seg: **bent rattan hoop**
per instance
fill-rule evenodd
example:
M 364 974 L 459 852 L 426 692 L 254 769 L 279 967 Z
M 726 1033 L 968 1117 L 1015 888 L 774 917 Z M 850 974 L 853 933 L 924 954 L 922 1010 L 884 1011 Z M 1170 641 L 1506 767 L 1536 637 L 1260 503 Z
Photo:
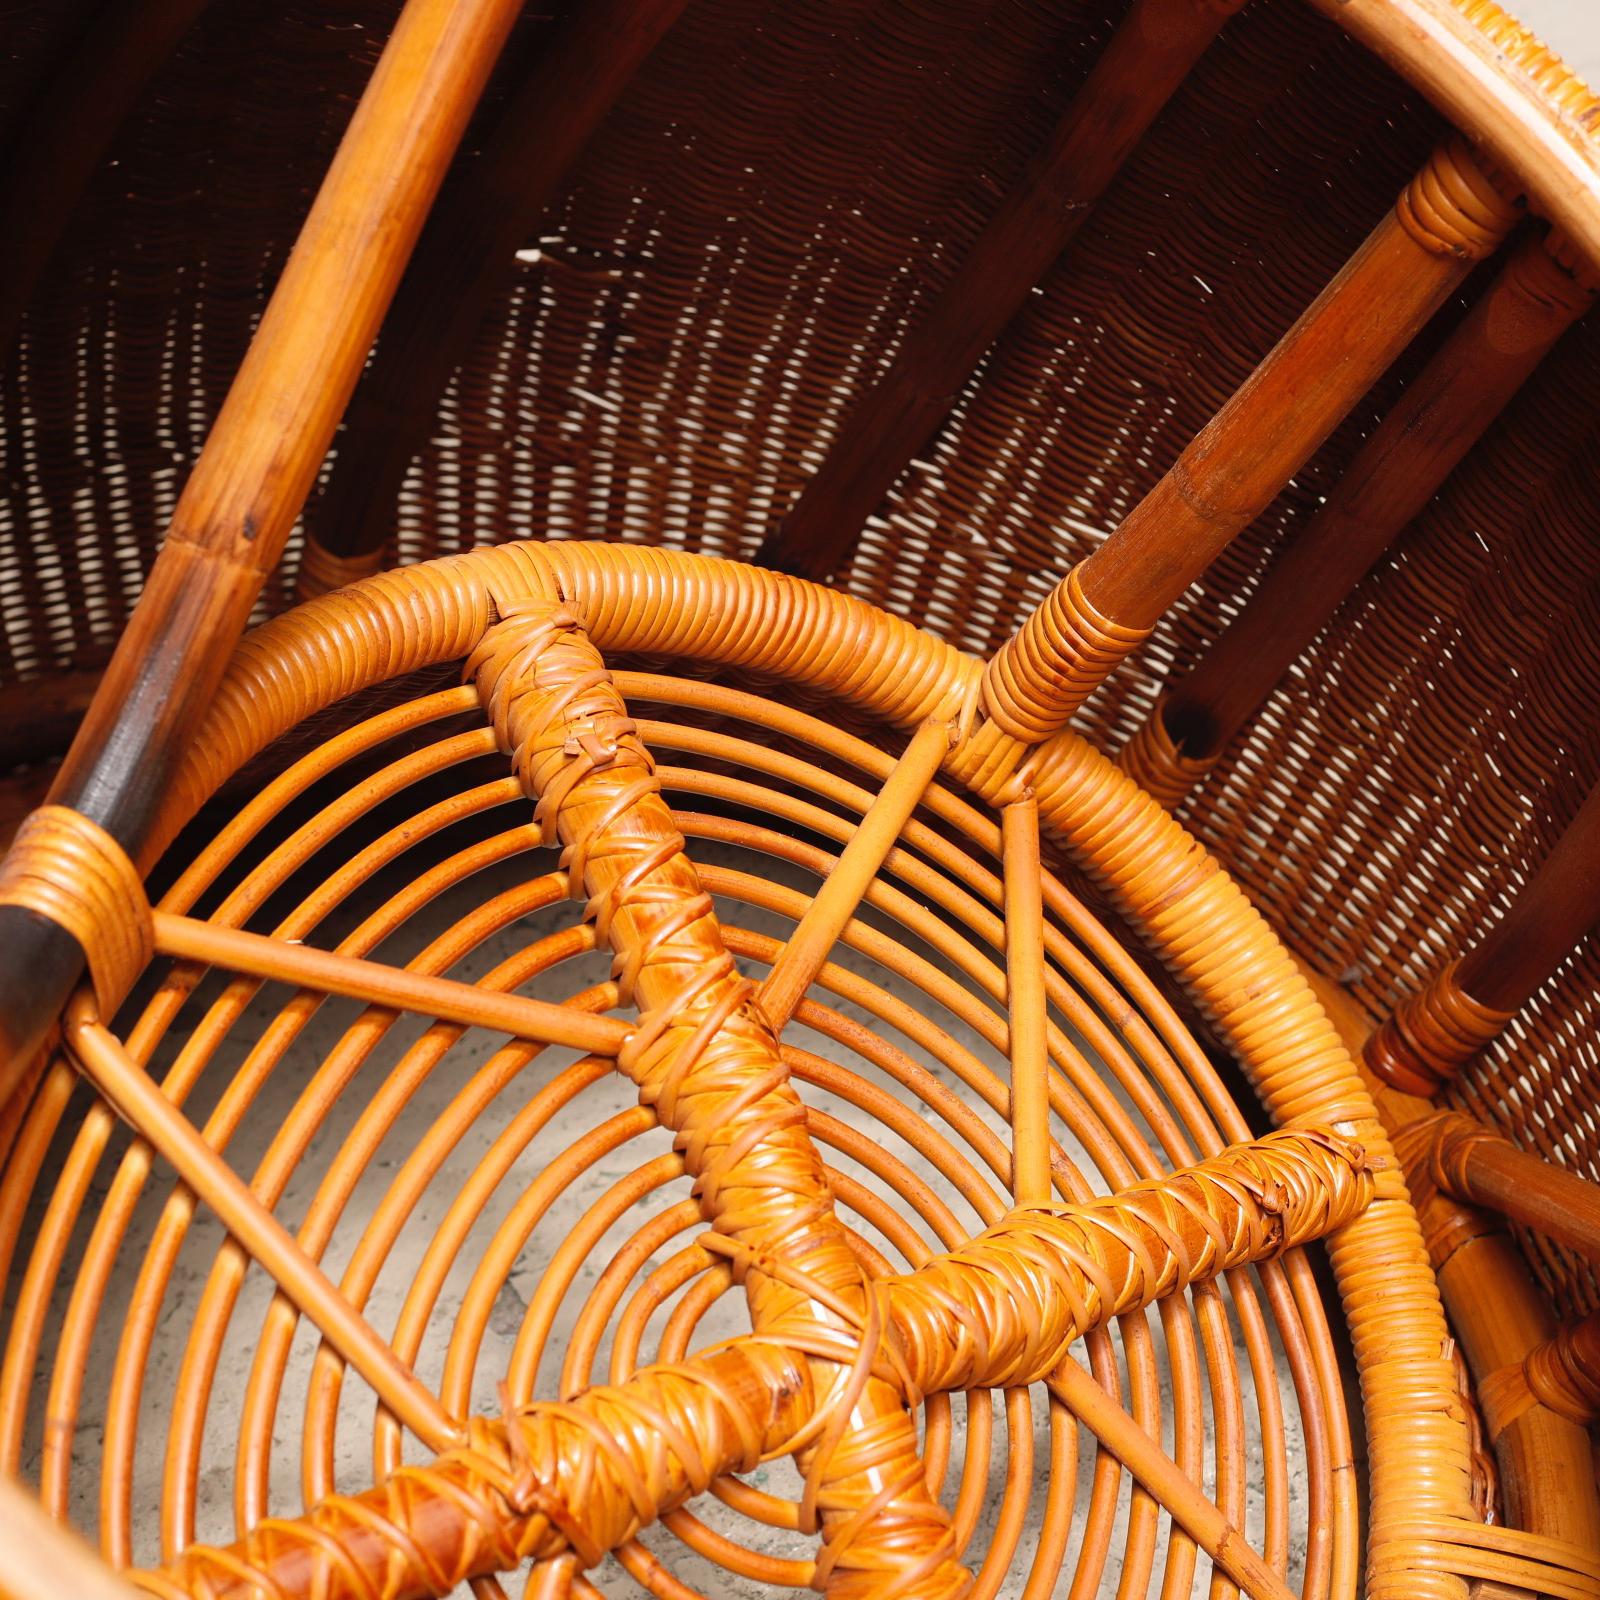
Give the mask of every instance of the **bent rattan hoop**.
M 131 1465 L 154 1318 L 199 1195 L 235 1236 L 217 1257 L 169 1418 L 158 1593 L 433 1593 L 534 1556 L 539 1583 L 566 1583 L 610 1549 L 659 1593 L 680 1592 L 634 1536 L 664 1512 L 690 1547 L 747 1574 L 844 1593 L 961 1593 L 990 1434 L 982 1405 L 968 1401 L 968 1458 L 953 1514 L 934 1495 L 950 1433 L 942 1390 L 1007 1385 L 1012 1456 L 1001 1518 L 976 1582 L 990 1593 L 1011 1564 L 1031 1476 L 1024 1383 L 1053 1378 L 1048 1514 L 1030 1592 L 1047 1592 L 1070 1531 L 1070 1414 L 1122 1451 L 1147 1494 L 1127 1536 L 1128 1572 L 1149 1575 L 1158 1502 L 1175 1517 L 1166 1580 L 1186 1588 L 1197 1545 L 1256 1594 L 1280 1594 L 1288 1556 L 1280 1501 L 1262 1560 L 1243 1541 L 1237 1392 L 1213 1290 L 1197 1292 L 1198 1337 L 1159 1299 L 1173 1369 L 1179 1462 L 1165 1458 L 1140 1321 L 1124 1324 L 1133 1413 L 1061 1357 L 1076 1333 L 1325 1229 L 1362 1383 L 1368 1454 L 1367 1593 L 1463 1596 L 1468 1574 L 1580 1593 L 1596 1576 L 1586 1553 L 1521 1534 L 1486 1543 L 1472 1505 L 1468 1430 L 1422 1235 L 1370 1096 L 1298 970 L 1236 887 L 1158 806 L 1073 733 L 1028 747 L 976 715 L 982 664 L 854 599 L 734 563 L 602 545 L 511 545 L 379 576 L 313 602 L 249 635 L 168 799 L 160 836 L 170 840 L 226 779 L 308 716 L 373 685 L 467 656 L 475 687 L 424 694 L 322 743 L 249 801 L 192 860 L 151 917 L 156 949 L 182 959 L 120 1043 L 83 992 L 68 1015 L 66 1049 L 101 1092 L 183 1175 L 142 1269 L 106 1423 L 102 1537 L 115 1561 L 129 1561 L 138 1524 Z M 1227 1042 L 1288 1142 L 1224 1151 L 1249 1129 L 1201 1053 L 1091 918 L 1047 877 L 1049 1001 L 1128 1072 L 1134 1124 L 1052 1024 L 1045 1096 L 1122 1194 L 1097 1234 L 1085 1183 L 1039 1121 L 1017 1124 L 1014 1162 L 965 1108 L 823 1000 L 805 1000 L 796 1014 L 892 1072 L 963 1135 L 992 1174 L 908 1128 L 891 1097 L 772 1037 L 812 978 L 914 1037 L 940 1037 L 919 1012 L 823 963 L 835 932 L 980 1023 L 985 1011 L 851 914 L 861 896 L 961 963 L 971 940 L 1007 949 L 1029 916 L 1011 869 L 1030 807 L 1152 945 Z M 596 1127 L 526 1192 L 476 1272 L 436 1396 L 412 1370 L 439 1279 L 515 1151 L 511 1144 L 462 1189 L 392 1341 L 366 1324 L 361 1305 L 415 1188 L 460 1133 L 472 1100 L 512 1083 L 550 1038 L 602 1045 L 528 1102 L 521 1140 L 615 1064 L 641 1086 L 639 1113 Z M 466 998 L 425 986 L 494 927 L 571 892 L 589 902 L 586 922 L 515 957 L 467 993 L 508 991 L 562 956 L 610 943 L 617 975 L 548 1015 L 478 1013 L 527 1039 L 494 1055 L 371 1219 L 340 1291 L 314 1266 L 384 1125 L 459 1033 Z M 345 1143 L 295 1241 L 271 1215 L 298 1159 L 388 1012 L 374 1012 L 320 1068 L 249 1190 L 219 1153 L 321 990 L 441 1015 Z M 460 874 L 561 838 L 562 865 L 478 907 L 389 986 L 299 945 L 361 877 L 420 837 L 523 792 L 537 809 L 406 888 L 341 947 L 357 957 Z M 1306 1593 L 1353 1593 L 1358 1544 L 1350 1438 L 1316 1291 L 1296 1256 L 1229 1290 L 1261 1379 L 1267 1313 L 1289 1356 L 1313 1469 Z M 504 1410 L 467 1419 L 488 1303 L 551 1195 L 581 1167 L 658 1120 L 678 1132 L 677 1154 L 642 1166 L 557 1254 L 513 1353 Z M 193 1545 L 204 1424 L 228 1318 L 253 1257 L 277 1284 L 245 1406 L 236 1506 L 245 1540 L 230 1553 Z M 74 1281 L 46 1409 L 44 1498 L 66 1510 L 85 1351 L 152 1154 L 138 1144 L 124 1158 Z M 2 1440 L 15 1463 L 66 1245 L 112 1125 L 100 1104 L 87 1111 L 30 1259 L 0 1379 Z M 850 1172 L 823 1168 L 803 1124 L 923 1207 L 934 1199 L 846 1127 L 804 1112 L 793 1079 L 841 1093 L 927 1150 L 991 1228 L 968 1245 L 941 1201 L 927 1216 L 948 1256 L 936 1257 Z M 381 797 L 500 746 L 517 774 L 457 791 L 350 858 L 265 940 L 227 932 Z M 554 1402 L 532 1392 L 553 1311 L 609 1221 L 685 1170 L 698 1190 L 638 1232 L 585 1311 Z M 390 738 L 467 716 L 464 729 L 390 762 L 288 835 L 202 923 L 187 912 L 294 795 Z M 769 677 L 914 734 L 899 763 L 800 711 L 712 684 L 604 671 L 615 654 L 676 658 Z M 301 1314 L 321 1331 L 301 1475 L 312 1518 L 266 1520 L 275 1400 Z M 177 1108 L 262 976 L 304 984 L 200 1135 Z M 716 1479 L 730 1504 L 823 1535 L 817 1565 L 758 1558 L 678 1509 Z M 361 1499 L 335 1494 L 332 1425 L 346 1362 L 377 1390 L 376 1490 Z M 677 827 L 820 868 L 847 903 L 789 893 L 748 874 L 688 867 Z M 33 1174 L 68 1105 L 73 1069 L 61 1061 L 43 1079 L 4 1182 L 9 1250 Z M 139 1068 L 193 993 L 206 961 L 239 970 L 160 1091 Z M 596 1341 L 634 1272 L 700 1216 L 714 1231 L 649 1276 L 619 1327 L 611 1388 L 586 1389 Z M 689 723 L 633 720 L 636 700 L 729 716 L 810 748 L 805 760 Z M 756 1336 L 688 1356 L 695 1326 L 734 1281 L 744 1285 Z M 799 929 L 785 944 L 720 929 L 706 890 L 788 913 Z M 794 1450 L 804 1476 L 798 1510 L 718 1476 Z M 1091 1587 L 1105 1559 L 1116 1468 L 1097 1472 L 1079 1574 Z M 658 791 L 676 786 L 769 810 L 771 824 L 665 811 Z M 1195 1350 L 1210 1366 L 1217 1501 L 1201 1492 Z M 831 1191 L 910 1261 L 901 1276 L 832 1218 Z M 651 1310 L 682 1289 L 655 1367 L 634 1370 Z M 1283 1486 L 1268 1383 L 1257 1383 L 1272 1498 Z M 855 762 L 883 785 L 876 800 L 816 768 L 815 760 Z M 440 1455 L 433 1466 L 400 1471 L 401 1423 Z M 642 1008 L 637 1030 L 577 1021 L 626 999 Z M 1019 1105 L 976 1063 L 958 1069 L 996 1110 Z M 1059 1259 L 1039 1171 L 1070 1201 Z M 965 852 L 1000 853 L 994 808 L 1007 819 L 1005 884 Z M 1011 1029 L 984 1024 L 1026 1077 L 1015 992 Z M 771 965 L 754 994 L 731 965 L 736 953 Z M 676 748 L 714 763 L 659 770 L 649 752 Z M 1007 985 L 990 960 L 968 971 L 1002 1005 Z M 927 1396 L 926 1468 L 905 1407 Z M 940 766 L 990 813 L 927 785 Z M 1116 1387 L 1109 1346 L 1090 1342 L 1095 1377 Z M 729 756 L 768 779 L 717 777 Z M 806 831 L 847 841 L 836 865 Z M 1158 1174 L 1207 1156 L 1191 1180 Z M 997 1179 L 1022 1206 L 1003 1221 Z

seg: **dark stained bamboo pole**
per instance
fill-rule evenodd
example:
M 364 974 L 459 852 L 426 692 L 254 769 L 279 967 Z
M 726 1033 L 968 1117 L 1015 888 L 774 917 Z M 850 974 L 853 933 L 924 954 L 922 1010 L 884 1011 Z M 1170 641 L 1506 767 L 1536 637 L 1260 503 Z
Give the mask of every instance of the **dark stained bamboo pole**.
M 1056 732 L 1104 677 L 1233 539 L 1259 515 L 1464 278 L 1474 262 L 1493 252 L 1517 218 L 1517 209 L 1463 143 L 1455 139 L 1438 149 L 1356 253 L 1106 541 L 1072 571 L 987 666 L 985 708 L 1007 733 L 1034 742 Z
M 0 181 L 0 238 L 6 241 L 0 257 L 0 358 L 10 351 L 26 309 L 85 188 L 139 96 L 206 6 L 209 0 L 120 0 L 99 9 L 63 63 L 39 82 L 22 125 L 9 140 L 9 152 Z
M 241 368 L 177 506 L 159 557 L 54 787 L 53 798 L 98 822 L 141 865 L 151 820 L 187 738 L 209 702 L 267 573 L 274 568 L 326 450 L 439 183 L 519 7 L 519 0 L 409 0 L 337 152 Z M 56 924 L 21 906 L 0 908 L 0 1100 L 6 1096 L 43 1040 L 83 965 L 78 943 Z
M 1600 785 L 1595 786 L 1542 864 L 1501 918 L 1464 955 L 1441 970 L 1425 987 L 1405 999 L 1374 1034 L 1366 1049 L 1366 1066 L 1386 1082 L 1415 1094 L 1433 1095 L 1504 1028 L 1600 920 Z
M 1442 1110 L 1406 1131 L 1418 1151 L 1407 1160 L 1421 1163 L 1440 1190 L 1458 1200 L 1491 1209 L 1594 1260 L 1600 1260 L 1600 1187 L 1549 1161 L 1525 1151 L 1464 1113 Z
M 908 337 L 884 377 L 850 409 L 827 456 L 790 511 L 769 534 L 755 559 L 764 566 L 815 579 L 826 579 L 851 552 L 863 526 L 913 456 L 934 434 L 982 357 L 1071 238 L 1142 136 L 1241 0 L 1136 0 L 1062 118 Z
M 1556 235 L 1528 238 L 1356 455 L 1320 509 L 1280 555 L 1247 607 L 1181 680 L 1169 683 L 1151 722 L 1131 739 L 1121 764 L 1164 803 L 1176 803 L 1229 745 L 1374 562 L 1420 511 L 1562 335 L 1591 304 L 1596 287 Z
M 376 569 L 394 527 L 396 503 L 409 465 L 431 429 L 439 402 L 494 299 L 515 273 L 515 255 L 575 164 L 595 130 L 683 9 L 684 0 L 584 0 L 558 37 L 548 45 L 502 112 L 481 155 L 446 185 L 398 290 L 371 362 L 353 397 L 325 493 L 316 507 L 298 587 L 304 599 Z

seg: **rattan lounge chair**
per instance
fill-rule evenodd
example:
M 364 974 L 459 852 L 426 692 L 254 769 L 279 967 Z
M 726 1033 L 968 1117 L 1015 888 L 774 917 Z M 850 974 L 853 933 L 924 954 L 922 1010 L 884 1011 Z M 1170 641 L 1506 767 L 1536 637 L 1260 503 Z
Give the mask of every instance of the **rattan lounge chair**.
M 22 20 L 0 90 L 9 139 L 0 586 L 7 752 L 27 807 L 0 872 L 0 1593 L 388 1600 L 453 1592 L 900 1595 L 1600 1596 L 1600 1500 L 1589 1428 L 1600 1416 L 1600 1128 L 1594 1110 L 1600 821 L 1596 272 L 1600 270 L 1600 109 L 1557 59 L 1493 6 L 1432 0 L 1141 0 L 1111 20 L 1091 5 L 576 0 L 550 17 L 495 0 L 266 14 L 235 0 L 167 0 L 96 15 L 66 2 Z

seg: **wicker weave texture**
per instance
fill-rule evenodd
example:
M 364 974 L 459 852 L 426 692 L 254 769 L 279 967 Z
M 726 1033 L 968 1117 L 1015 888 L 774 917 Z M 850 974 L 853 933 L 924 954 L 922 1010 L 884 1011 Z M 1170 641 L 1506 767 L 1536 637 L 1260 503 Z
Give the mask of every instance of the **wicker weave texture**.
M 823 8 L 697 0 L 647 63 L 516 261 L 408 479 L 391 553 L 408 560 L 529 533 L 642 540 L 748 554 L 815 468 L 853 399 L 871 384 L 1081 81 L 1117 9 L 1080 0 L 844 0 Z M 852 591 L 985 655 L 1142 495 L 1348 255 L 1439 136 L 1439 119 L 1385 68 L 1298 0 L 1258 0 L 1229 24 L 957 402 L 950 424 L 896 487 L 841 580 Z M 1593 732 L 1600 647 L 1593 418 L 1600 391 L 1599 330 L 1578 328 L 1345 607 L 1183 814 L 1303 954 L 1381 1013 L 1461 947 L 1530 872 L 1600 769 Z M 117 635 L 160 533 L 396 8 L 378 0 L 339 9 L 215 0 L 153 80 L 80 202 L 0 380 L 0 683 L 98 664 Z M 1084 712 L 1084 731 L 1113 751 L 1142 723 L 1162 683 L 1220 631 L 1459 309 L 1454 303 Z M 1583 951 L 1461 1086 L 1464 1103 L 1541 1152 L 1600 1178 L 1600 1131 L 1592 1114 L 1598 957 Z M 23 118 L 30 84 L 82 41 L 83 18 L 66 6 L 31 10 L 7 40 L 0 117 Z M 1547 1280 L 1570 1305 L 1594 1302 L 1587 1273 L 1540 1251 Z M 528 18 L 507 65 L 528 57 L 556 6 Z

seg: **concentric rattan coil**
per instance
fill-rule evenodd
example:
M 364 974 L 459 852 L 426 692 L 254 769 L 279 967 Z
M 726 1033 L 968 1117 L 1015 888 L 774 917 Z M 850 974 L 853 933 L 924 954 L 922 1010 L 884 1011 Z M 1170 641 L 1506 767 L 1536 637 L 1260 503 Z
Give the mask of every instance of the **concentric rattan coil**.
M 1158 807 L 1071 734 L 1033 752 L 980 723 L 948 750 L 947 769 L 979 797 L 1003 803 L 1024 756 L 1040 813 L 1186 980 L 1282 1123 L 1364 1145 L 1372 1199 L 1335 1213 L 1334 1260 L 1366 1388 L 1372 1474 L 1369 1592 L 1463 1594 L 1445 1551 L 1471 1518 L 1468 1438 L 1420 1236 L 1368 1098 L 1301 980 L 1233 886 Z M 972 704 L 979 664 L 853 600 L 731 564 L 590 546 L 515 546 L 370 580 L 259 630 L 242 652 L 166 812 L 171 837 L 229 774 L 318 709 L 381 679 L 461 657 L 526 607 L 533 633 L 497 632 L 526 672 L 578 621 L 604 657 L 625 649 L 755 669 L 908 727 Z M 787 1042 L 779 1058 L 788 1077 L 866 1114 L 866 1128 L 808 1107 L 832 1194 L 859 1218 L 850 1251 L 871 1282 L 895 1251 L 916 1273 L 931 1247 L 874 1189 L 901 1194 L 948 1250 L 1003 1215 L 1010 1170 L 1004 1084 L 950 1030 L 964 1024 L 991 1051 L 1005 1048 L 1002 884 L 980 858 L 999 842 L 984 813 L 933 787 L 843 931 L 843 944 L 891 981 L 829 963 L 817 979 L 871 1022 L 816 997 L 800 1004 L 795 1024 L 843 1044 L 863 1067 L 843 1067 Z M 447 970 L 575 890 L 568 873 L 600 871 L 592 846 L 532 878 L 521 863 L 589 780 L 527 776 L 553 809 L 532 820 L 469 690 L 443 690 L 378 713 L 312 749 L 191 844 L 154 920 L 159 943 L 197 906 L 223 928 L 273 913 L 276 940 L 311 940 L 377 872 L 401 876 L 342 940 L 350 956 L 373 952 L 441 893 L 462 912 L 414 961 L 420 972 Z M 1249 1359 L 1268 1498 L 1260 1584 L 1289 1569 L 1287 1454 L 1268 1320 L 1280 1338 L 1307 1448 L 1306 1592 L 1345 1595 L 1355 1581 L 1355 1504 L 1336 1368 L 1304 1262 L 1294 1256 L 1194 1293 L 1192 1325 L 1173 1298 L 1158 1300 L 1171 1370 L 1175 1463 L 1117 1430 L 1159 1427 L 1152 1344 L 1138 1316 L 1119 1329 L 1131 1413 L 1062 1371 L 1051 1407 L 1050 1475 L 1031 1588 L 1048 1589 L 1072 1532 L 1071 1409 L 1136 1460 L 1142 1481 L 1120 1561 L 1126 1582 L 1152 1573 L 1163 1499 L 1180 1520 L 1167 1542 L 1166 1582 L 1188 1585 L 1199 1539 L 1224 1564 L 1245 1560 L 1246 1412 L 1225 1326 L 1230 1303 Z M 382 1009 L 358 1012 L 306 1084 L 254 1180 L 260 1202 L 276 1208 L 303 1168 L 325 1167 L 300 1227 L 305 1260 L 265 1310 L 240 1414 L 234 1509 L 246 1528 L 275 1506 L 273 1430 L 313 1262 L 341 1238 L 356 1240 L 340 1293 L 358 1315 L 369 1313 L 398 1238 L 476 1120 L 534 1067 L 540 1045 L 516 1041 L 482 1060 L 370 1210 L 361 1188 L 400 1113 L 464 1039 L 459 1024 L 435 1024 L 402 1051 L 358 1114 L 341 1097 L 396 1022 Z M 696 681 L 617 674 L 631 723 L 555 725 L 548 758 L 622 787 L 600 812 L 624 820 L 657 786 L 705 798 L 673 819 L 685 835 L 824 875 L 871 796 L 839 763 L 878 784 L 894 764 L 869 744 L 778 702 Z M 1050 1168 L 1061 1193 L 1085 1201 L 1093 1190 L 1074 1147 L 1119 1191 L 1250 1133 L 1222 1082 L 1131 962 L 1054 880 L 1045 880 L 1049 1002 L 1111 1071 L 1106 1082 L 1064 1029 L 1049 1030 L 1049 1099 L 1063 1134 Z M 463 1174 L 385 1340 L 402 1367 L 364 1373 L 404 1407 L 452 1264 L 471 1270 L 437 1395 L 447 1416 L 501 1415 L 480 1374 L 495 1304 L 550 1204 L 588 1168 L 652 1130 L 648 1105 L 601 1119 L 574 1141 L 567 1106 L 613 1079 L 605 1060 L 575 1060 L 516 1110 Z M 15 1463 L 37 1415 L 31 1375 L 48 1327 L 65 1311 L 45 1409 L 53 1420 L 83 1414 L 86 1363 L 152 1168 L 141 1145 L 124 1156 L 72 1280 L 64 1251 L 113 1127 L 98 1105 L 83 1116 L 25 1268 L 0 1382 L 0 1438 Z M 612 1378 L 627 1381 L 657 1309 L 673 1302 L 656 1354 L 679 1363 L 735 1278 L 764 1278 L 778 1302 L 838 1295 L 767 1253 L 700 1243 L 661 1258 L 716 1193 L 646 1214 L 577 1312 L 556 1393 L 582 1392 L 613 1320 Z M 106 1405 L 101 1534 L 115 1560 L 140 1557 L 142 1411 L 183 1241 L 204 1217 L 180 1186 L 149 1237 Z M 244 1252 L 221 1242 L 198 1304 L 164 1431 L 163 1551 L 174 1558 L 199 1532 L 209 1419 L 223 1399 L 228 1323 L 250 1278 Z M 609 1230 L 683 1170 L 710 1172 L 691 1118 L 685 1143 L 623 1174 L 552 1253 L 505 1360 L 509 1406 L 528 1405 L 575 1276 Z M 179 964 L 124 1033 L 133 1060 L 163 1059 L 169 1098 L 195 1093 L 260 989 L 254 978 L 201 987 L 201 970 Z M 886 1570 L 846 1559 L 889 1502 L 859 1503 L 834 1563 L 771 1555 L 675 1509 L 667 1521 L 694 1552 L 751 1577 L 874 1593 Z M 586 921 L 507 950 L 483 985 L 512 988 L 620 938 L 617 977 L 569 992 L 580 1009 L 609 1010 L 642 977 L 603 898 Z M 991 1427 L 982 1397 L 967 1399 L 964 1471 L 946 1534 L 894 1547 L 933 1593 L 954 1582 L 923 1554 L 967 1552 L 981 1520 Z M 244 1134 L 251 1106 L 322 1002 L 298 992 L 245 1053 L 207 1123 L 214 1147 Z M 302 1492 L 321 1501 L 349 1477 L 336 1446 L 345 1364 L 326 1343 L 309 1373 Z M 1034 1462 L 1027 1395 L 1008 1395 L 1009 1470 L 977 1581 L 991 1589 L 1014 1567 Z M 0 1190 L 0 1213 L 15 1219 L 68 1108 L 69 1067 L 47 1074 Z M 709 893 L 803 922 L 812 901 L 774 875 L 709 861 L 696 868 Z M 1118 1472 L 1101 1456 L 1079 1528 L 1078 1581 L 1092 1587 L 1109 1556 Z M 825 1470 L 798 1508 L 730 1479 L 717 1492 L 730 1507 L 782 1528 L 840 1513 Z M 1037 1367 L 942 1366 L 903 1354 L 871 1380 L 914 1400 L 924 1384 L 1037 1378 Z M 772 1327 L 819 1371 L 851 1372 L 848 1298 L 835 1333 L 781 1309 Z M 97 1081 L 132 1092 L 113 1035 L 81 1013 L 68 1038 Z M 75 1505 L 71 1436 L 55 1422 L 41 1437 L 44 1499 L 60 1513 Z M 930 1392 L 925 1409 L 930 1486 L 941 1480 L 951 1435 L 949 1402 Z M 729 922 L 722 936 L 732 958 L 783 964 L 782 941 Z M 372 1454 L 380 1479 L 402 1462 L 396 1418 L 380 1406 Z M 551 703 L 577 715 L 606 681 L 592 658 Z M 1164 1184 L 1152 1225 L 1181 1234 L 1203 1216 Z M 543 1129 L 559 1146 L 520 1192 L 506 1179 Z M 206 1190 L 218 1159 L 169 1135 L 157 1136 Z M 632 1538 L 618 1556 L 647 1585 L 680 1592 Z M 627 1489 L 621 1529 L 681 1491 Z M 490 692 L 503 742 L 521 747 L 517 703 Z M 1115 1385 L 1117 1346 L 1092 1335 L 1094 1376 Z M 1151 1261 L 1130 1304 L 1183 1283 Z M 348 1557 L 316 1541 L 333 1577 L 362 1589 Z M 971 1155 L 897 1101 L 903 1093 L 935 1112 Z M 613 765 L 630 738 L 670 766 Z M 585 1562 L 600 1553 L 594 1531 L 574 1525 L 569 1547 Z M 1216 1501 L 1199 1492 L 1207 1436 L 1213 1441 Z M 938 1292 L 964 1340 L 963 1293 Z M 481 1247 L 475 1219 L 511 1202 Z M 318 1159 L 320 1130 L 356 1118 Z M 1242 1234 L 1247 1259 L 1282 1240 Z M 917 1172 L 926 1161 L 950 1188 L 939 1196 Z M 698 1050 L 727 1024 L 692 1027 Z M 740 1161 L 773 1135 L 753 1131 Z

